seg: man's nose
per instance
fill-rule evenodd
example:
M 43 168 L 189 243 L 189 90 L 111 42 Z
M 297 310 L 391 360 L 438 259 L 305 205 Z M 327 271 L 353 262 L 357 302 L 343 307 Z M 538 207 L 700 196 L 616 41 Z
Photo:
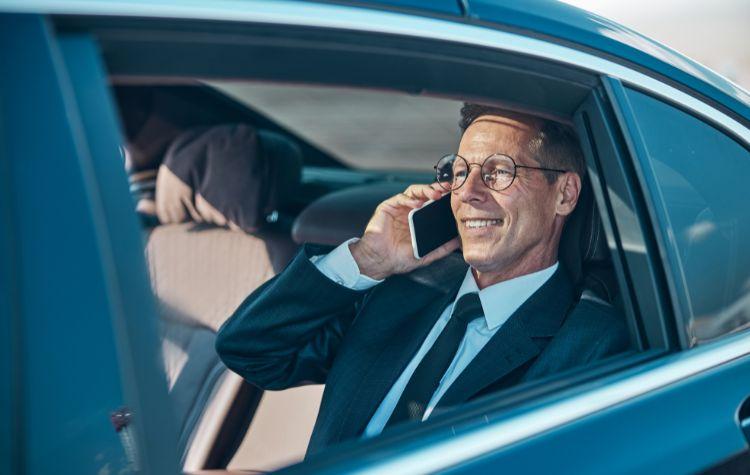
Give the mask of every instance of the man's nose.
M 484 197 L 488 189 L 481 179 L 481 171 L 479 167 L 471 167 L 465 182 L 458 190 L 460 200 L 464 202 L 477 201 L 481 201 Z

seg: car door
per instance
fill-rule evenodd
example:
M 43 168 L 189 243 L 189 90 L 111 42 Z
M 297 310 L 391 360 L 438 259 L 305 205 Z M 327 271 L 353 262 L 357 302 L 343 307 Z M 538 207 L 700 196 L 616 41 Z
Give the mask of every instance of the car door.
M 118 150 L 119 134 L 96 47 L 87 35 L 59 35 L 43 15 L 0 15 L 3 75 L 0 79 L 1 163 L 3 192 L 2 331 L 4 377 L 2 459 L 2 473 L 103 473 L 139 470 L 150 473 L 174 473 L 177 467 L 173 425 L 167 403 L 165 383 L 156 358 L 157 340 L 152 318 L 153 310 L 142 259 L 139 235 Z M 124 292 L 141 298 L 122 299 Z

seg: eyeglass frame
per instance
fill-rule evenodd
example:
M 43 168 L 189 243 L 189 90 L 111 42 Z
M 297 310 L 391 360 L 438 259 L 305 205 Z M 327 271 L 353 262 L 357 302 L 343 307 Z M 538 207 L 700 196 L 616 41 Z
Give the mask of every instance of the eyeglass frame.
M 458 187 L 447 189 L 438 181 L 439 186 L 445 190 L 451 192 L 458 190 L 467 182 L 473 166 L 479 167 L 481 182 L 488 188 L 494 191 L 503 191 L 511 187 L 517 176 L 517 169 L 521 168 L 562 173 L 569 173 L 569 170 L 553 169 L 552 168 L 518 165 L 512 157 L 508 155 L 500 153 L 494 153 L 483 160 L 481 164 L 475 163 L 471 163 L 463 156 L 456 154 L 449 154 L 441 157 L 433 168 L 435 170 L 436 180 L 438 177 L 437 164 L 446 157 L 453 156 L 464 160 L 467 166 L 467 175 L 463 182 Z M 482 168 L 489 159 L 496 156 L 507 157 L 513 165 L 513 176 L 507 186 L 501 189 L 496 189 L 489 186 L 484 179 L 482 173 Z

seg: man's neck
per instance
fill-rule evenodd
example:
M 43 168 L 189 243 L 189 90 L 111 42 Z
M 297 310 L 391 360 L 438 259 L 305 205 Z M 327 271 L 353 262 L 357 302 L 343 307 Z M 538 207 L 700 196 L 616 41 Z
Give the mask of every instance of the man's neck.
M 497 271 L 490 271 L 482 272 L 472 267 L 472 273 L 476 282 L 477 286 L 480 290 L 495 284 L 546 269 L 553 265 L 557 262 L 557 256 L 537 262 L 518 265 L 513 266 L 509 266 L 505 269 Z

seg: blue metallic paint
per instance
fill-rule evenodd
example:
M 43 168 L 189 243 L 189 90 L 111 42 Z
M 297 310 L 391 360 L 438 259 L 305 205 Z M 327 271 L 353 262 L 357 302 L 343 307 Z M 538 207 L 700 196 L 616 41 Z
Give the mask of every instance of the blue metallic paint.
M 18 305 L 18 291 L 15 277 L 19 267 L 15 252 L 17 245 L 15 238 L 12 203 L 13 185 L 10 175 L 10 163 L 6 149 L 5 130 L 0 126 L 0 380 L 6 383 L 0 385 L 0 423 L 0 473 L 15 473 L 21 469 L 20 445 L 22 426 L 19 410 L 23 395 L 19 376 L 21 372 L 21 348 L 20 335 L 21 317 Z M 6 55 L 0 55 L 0 70 L 6 70 L 9 66 Z M 9 40 L 5 34 L 13 32 L 0 29 L 0 45 L 5 43 Z M 0 124 L 5 114 L 5 109 L 0 101 Z
M 384 7 L 407 14 L 441 15 L 444 19 L 459 22 L 479 23 L 485 26 L 524 32 L 541 37 L 553 42 L 562 42 L 631 66 L 683 87 L 711 101 L 717 106 L 750 124 L 750 93 L 718 74 L 673 50 L 610 20 L 563 3 L 550 0 L 525 0 L 521 2 L 511 0 L 441 0 L 437 3 L 426 0 L 367 0 L 348 1 L 332 2 L 361 7 Z M 127 12 L 141 10 L 148 0 L 134 0 L 118 2 L 99 0 L 81 0 L 74 5 L 76 13 L 111 11 Z M 11 11 L 52 12 L 66 11 L 51 1 L 39 0 L 25 4 L 11 1 L 6 8 Z M 157 2 L 159 7 L 177 11 L 184 9 L 195 15 L 196 4 L 175 1 Z M 232 10 L 241 11 L 237 3 L 228 2 L 216 4 L 216 10 L 225 13 Z M 205 13 L 213 11 L 209 5 Z
M 502 468 L 503 473 L 609 474 L 660 473 L 696 473 L 747 449 L 747 443 L 736 423 L 736 411 L 748 394 L 747 381 L 750 381 L 750 357 L 746 357 L 652 393 L 647 397 L 634 399 L 533 438 L 450 471 L 455 474 L 494 473 Z M 682 356 L 675 356 L 657 361 L 656 365 L 667 365 Z M 717 388 L 721 388 L 720 398 L 711 395 Z
M 153 303 L 144 268 L 141 241 L 118 148 L 119 140 L 115 117 L 97 51 L 90 39 L 74 38 L 59 40 L 44 17 L 29 15 L 0 15 L 3 61 L 13 65 L 13 74 L 0 74 L 0 119 L 3 125 L 2 160 L 13 190 L 12 225 L 8 227 L 18 268 L 11 277 L 16 287 L 18 330 L 11 335 L 22 350 L 12 358 L 16 378 L 11 380 L 13 409 L 18 411 L 13 421 L 13 470 L 28 473 L 120 473 L 132 467 L 109 415 L 124 404 L 135 411 L 136 442 L 141 444 L 139 465 L 151 473 L 176 472 L 177 461 L 172 424 L 164 377 L 159 365 Z
M 106 75 L 94 39 L 85 35 L 60 35 L 58 40 L 70 81 L 89 154 L 80 157 L 81 168 L 88 177 L 88 191 L 91 197 L 91 214 L 96 224 L 97 236 L 101 252 L 100 257 L 110 305 L 109 314 L 116 338 L 120 374 L 127 406 L 137 416 L 132 425 L 138 444 L 141 468 L 148 473 L 166 473 L 178 466 L 176 439 L 177 432 L 172 414 L 163 409 L 171 405 L 160 361 L 160 342 L 156 325 L 156 311 L 143 258 L 143 244 L 140 238 L 140 224 L 132 210 L 133 205 L 119 147 L 122 142 L 113 99 L 107 85 Z
M 106 466 L 114 473 L 126 467 L 124 452 L 109 420 L 109 412 L 123 404 L 114 336 L 109 318 L 109 307 L 94 224 L 88 212 L 91 198 L 86 191 L 86 179 L 80 167 L 82 126 L 73 112 L 74 99 L 67 88 L 59 51 L 46 21 L 38 16 L 4 15 L 0 17 L 0 28 L 3 32 L 3 54 L 14 64 L 13 73 L 0 75 L 4 154 L 15 189 L 12 230 L 17 237 L 16 255 L 21 268 L 13 277 L 17 282 L 19 304 L 23 317 L 20 337 L 23 345 L 21 382 L 23 398 L 20 415 L 24 429 L 18 436 L 22 469 L 28 473 L 96 473 Z
M 409 12 L 421 11 L 435 13 L 459 16 L 463 14 L 463 10 L 461 6 L 462 0 L 370 0 L 368 1 L 354 1 L 345 3 L 353 5 L 381 5 L 389 7 L 392 9 Z
M 0 117 L 3 127 L 0 158 L 13 183 L 24 185 L 15 196 L 13 217 L 23 272 L 17 276 L 20 304 L 26 318 L 21 327 L 25 348 L 24 390 L 28 395 L 22 414 L 31 429 L 20 445 L 24 450 L 45 456 L 25 459 L 29 473 L 61 471 L 61 467 L 75 467 L 75 472 L 96 472 L 99 459 L 121 464 L 108 466 L 113 472 L 124 466 L 123 452 L 107 421 L 108 412 L 123 403 L 123 385 L 118 375 L 121 370 L 127 386 L 140 379 L 139 384 L 159 386 L 150 374 L 138 376 L 132 365 L 149 365 L 155 349 L 153 329 L 128 325 L 124 317 L 144 320 L 153 314 L 134 220 L 127 197 L 126 180 L 111 147 L 120 140 L 113 134 L 114 121 L 111 103 L 102 87 L 103 72 L 93 59 L 91 42 L 83 38 L 62 39 L 62 52 L 44 21 L 37 17 L 0 15 L 3 51 L 14 64 L 14 74 L 0 76 Z M 743 358 L 657 391 L 646 398 L 632 400 L 493 454 L 454 471 L 464 473 L 495 471 L 500 463 L 507 472 L 547 471 L 581 473 L 652 471 L 674 472 L 695 471 L 747 448 L 733 414 L 748 392 L 750 357 Z M 469 21 L 491 22 L 502 28 L 519 29 L 559 39 L 621 59 L 664 76 L 722 104 L 743 117 L 750 118 L 749 95 L 716 74 L 662 46 L 616 24 L 568 6 L 535 0 L 523 2 L 471 0 Z M 399 4 L 440 13 L 460 14 L 459 3 L 416 1 Z M 115 333 L 126 340 L 150 342 L 146 352 L 118 367 L 116 347 L 127 354 L 139 351 L 114 338 Z M 161 468 L 174 467 L 169 445 Z M 711 388 L 722 388 L 722 398 L 711 398 Z M 39 88 L 32 97 L 24 92 L 30 83 Z M 67 83 L 65 64 L 76 83 Z M 8 412 L 6 400 L 1 401 L 0 414 Z M 49 393 L 55 393 L 55 406 L 49 406 Z M 23 47 L 7 47 L 22 38 Z M 0 245 L 8 247 L 7 235 L 2 235 Z M 106 121 L 100 125 L 97 119 L 103 110 Z M 70 275 L 70 279 L 51 279 L 55 275 Z M 668 366 L 671 357 L 654 363 Z M 56 436 L 58 429 L 66 432 L 65 438 Z M 81 52 L 87 61 L 75 62 Z M 391 5 L 397 2 L 385 0 L 376 2 Z M 0 448 L 9 445 L 0 438 Z M 159 408 L 162 400 L 148 410 Z

